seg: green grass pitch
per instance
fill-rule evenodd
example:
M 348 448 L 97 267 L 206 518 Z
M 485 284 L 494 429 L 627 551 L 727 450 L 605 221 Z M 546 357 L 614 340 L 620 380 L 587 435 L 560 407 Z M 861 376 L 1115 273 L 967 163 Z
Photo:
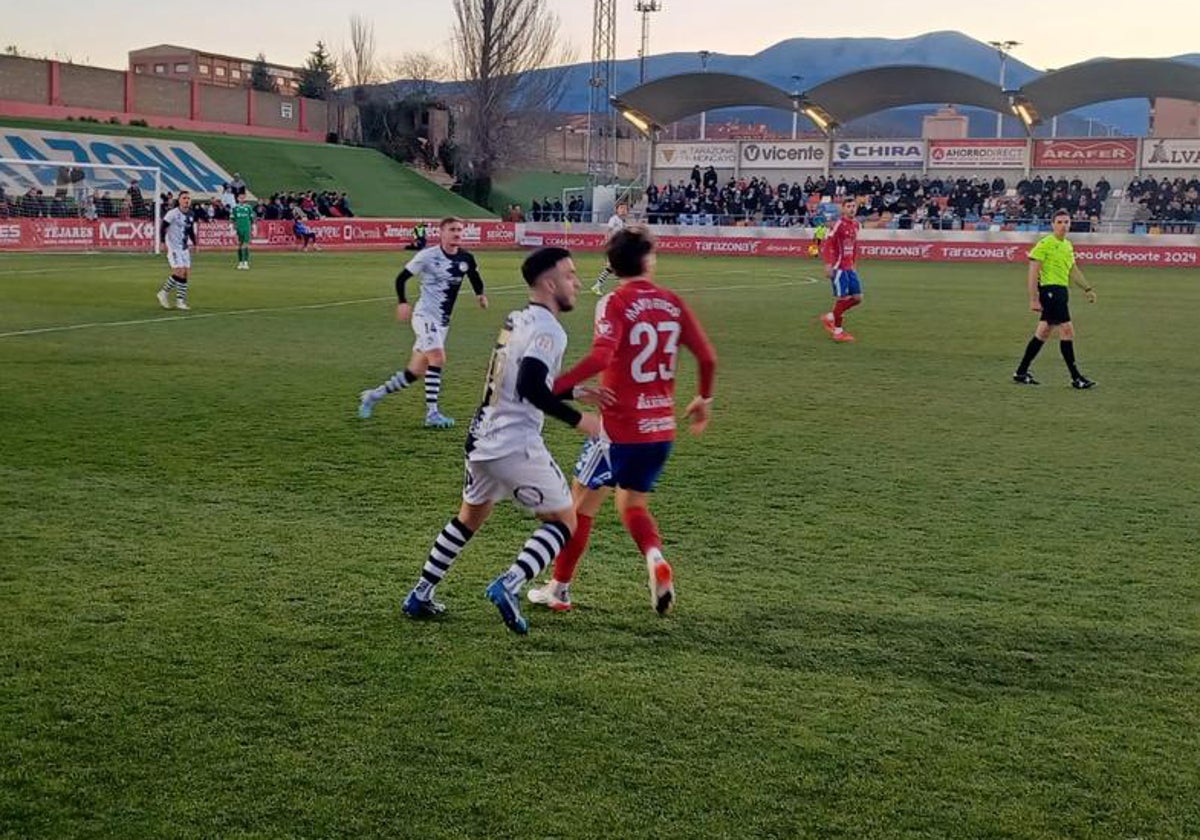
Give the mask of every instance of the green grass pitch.
M 832 344 L 814 320 L 829 302 L 814 261 L 662 257 L 659 278 L 686 292 L 720 353 L 716 413 L 708 436 L 682 436 L 654 502 L 681 599 L 666 620 L 651 612 L 641 559 L 610 508 L 600 518 L 567 615 L 534 612 L 528 638 L 507 633 L 481 590 L 510 561 L 533 525 L 513 508 L 500 508 L 440 590 L 452 612 L 439 623 L 410 623 L 398 611 L 434 536 L 459 504 L 463 428 L 480 394 L 489 350 L 504 313 L 523 301 L 516 253 L 481 253 L 494 307 L 483 312 L 464 294 L 450 334 L 443 406 L 461 425 L 448 433 L 424 430 L 419 388 L 382 402 L 369 422 L 356 418 L 357 393 L 405 364 L 412 334 L 393 320 L 392 282 L 401 254 L 257 255 L 252 272 L 235 272 L 233 255 L 198 255 L 189 314 L 159 311 L 154 299 L 166 262 L 149 256 L 0 256 L 0 836 L 7 838 L 147 837 L 688 838 L 1194 838 L 1200 835 L 1200 388 L 1200 274 L 1090 268 L 1100 303 L 1075 302 L 1080 367 L 1100 386 L 1075 393 L 1053 344 L 1033 367 L 1043 386 L 1023 389 L 1008 380 L 1032 327 L 1021 267 L 865 263 L 866 304 L 847 319 L 857 344 Z M 565 318 L 574 361 L 587 350 L 593 297 Z M 580 438 L 550 420 L 547 441 L 568 470 Z M 694 364 L 682 361 L 681 395 L 694 390 Z M 580 257 L 586 286 L 600 261 Z

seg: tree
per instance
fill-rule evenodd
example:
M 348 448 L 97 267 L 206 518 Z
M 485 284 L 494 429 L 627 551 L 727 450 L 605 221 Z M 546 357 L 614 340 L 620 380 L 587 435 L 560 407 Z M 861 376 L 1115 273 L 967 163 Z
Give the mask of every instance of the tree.
M 341 77 L 337 62 L 327 51 L 325 44 L 319 40 L 316 44 L 316 48 L 311 52 L 302 71 L 299 89 L 299 96 L 317 99 L 327 99 L 332 91 L 341 85 Z
M 342 50 L 342 67 L 346 74 L 348 84 L 356 88 L 371 84 L 378 76 L 377 53 L 374 26 L 373 22 L 357 14 L 350 16 L 350 45 Z
M 405 94 L 423 99 L 432 99 L 438 83 L 451 79 L 451 67 L 449 63 L 432 52 L 414 52 L 403 55 L 390 66 L 391 76 L 403 83 Z
M 249 81 L 249 85 L 253 90 L 267 92 L 276 92 L 276 85 L 270 75 L 269 70 L 264 53 L 260 52 L 254 62 L 251 71 Z
M 559 19 L 546 8 L 546 0 L 453 0 L 454 11 L 453 52 L 455 76 L 464 82 L 463 105 L 457 140 L 462 158 L 457 169 L 464 181 L 464 193 L 480 203 L 486 203 L 493 173 L 519 162 L 537 145 L 534 139 L 546 130 L 559 103 L 567 77 L 566 66 L 575 55 L 570 45 L 559 45 Z

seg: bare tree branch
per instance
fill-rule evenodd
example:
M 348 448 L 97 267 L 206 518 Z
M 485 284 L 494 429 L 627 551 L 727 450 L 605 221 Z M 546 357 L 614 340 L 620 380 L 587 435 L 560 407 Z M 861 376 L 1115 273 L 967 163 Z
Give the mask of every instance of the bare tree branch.
M 350 33 L 350 44 L 342 50 L 341 64 L 346 76 L 347 83 L 355 88 L 373 83 L 379 77 L 374 22 L 358 14 L 352 14 L 349 19 Z
M 392 63 L 389 68 L 391 77 L 404 83 L 405 93 L 425 98 L 431 98 L 437 83 L 447 81 L 451 78 L 451 65 L 448 61 L 432 52 L 411 52 L 403 55 Z
M 453 39 L 453 71 L 456 78 L 464 82 L 464 104 L 458 137 L 467 162 L 477 177 L 488 178 L 498 170 L 522 160 L 535 145 L 529 140 L 540 135 L 561 99 L 567 75 L 566 66 L 574 59 L 574 48 L 559 41 L 559 19 L 546 8 L 546 0 L 453 0 L 455 19 Z

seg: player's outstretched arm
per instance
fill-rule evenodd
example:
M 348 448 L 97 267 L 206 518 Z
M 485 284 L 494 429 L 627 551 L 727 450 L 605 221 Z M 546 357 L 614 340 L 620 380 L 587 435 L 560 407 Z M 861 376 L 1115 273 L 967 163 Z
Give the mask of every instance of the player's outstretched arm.
M 558 397 L 547 384 L 549 369 L 543 360 L 534 357 L 525 357 L 521 362 L 518 372 L 516 387 L 517 395 L 534 406 L 548 416 L 554 417 L 590 436 L 600 433 L 600 423 L 598 415 L 581 413 Z

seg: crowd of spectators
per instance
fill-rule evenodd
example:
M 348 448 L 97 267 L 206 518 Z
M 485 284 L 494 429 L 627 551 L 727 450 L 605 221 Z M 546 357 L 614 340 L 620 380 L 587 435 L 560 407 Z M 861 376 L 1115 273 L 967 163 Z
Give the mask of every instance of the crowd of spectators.
M 89 189 L 86 183 L 61 175 L 52 195 L 35 186 L 18 195 L 9 195 L 0 183 L 0 217 L 86 218 L 153 218 L 153 203 L 145 198 L 139 182 L 132 181 L 125 190 Z M 291 220 L 298 217 L 307 220 L 326 218 L 346 218 L 355 216 L 346 192 L 327 191 L 283 191 L 272 194 L 268 199 L 254 199 L 253 206 L 258 220 Z M 236 172 L 232 181 L 222 185 L 220 192 L 209 196 L 193 195 L 194 216 L 200 221 L 220 221 L 229 219 L 234 206 L 247 191 L 245 183 Z M 175 194 L 169 191 L 159 195 L 160 210 L 164 213 L 177 202 Z M 71 173 L 64 166 L 62 172 Z
M 804 182 L 772 182 L 764 178 L 730 178 L 722 186 L 715 170 L 711 168 L 702 173 L 697 167 L 686 180 L 647 187 L 644 213 L 649 223 L 707 225 L 814 226 L 830 217 L 826 201 L 836 203 L 848 195 L 859 200 L 859 220 L 868 226 L 945 229 L 1046 224 L 1056 209 L 1065 208 L 1072 213 L 1075 230 L 1092 230 L 1098 223 L 1112 186 L 1103 177 L 1095 185 L 1084 185 L 1080 179 L 1022 178 L 1011 188 L 1004 178 L 949 178 L 901 175 L 897 178 L 809 176 Z
M 529 221 L 538 222 L 578 222 L 589 221 L 586 203 L 582 196 L 571 197 L 565 206 L 561 199 L 552 200 L 545 196 L 540 201 L 535 198 L 530 203 Z
M 1200 220 L 1200 177 L 1192 176 L 1189 180 L 1179 176 L 1173 180 L 1165 177 L 1157 181 L 1152 178 L 1134 178 L 1125 189 L 1125 198 L 1136 204 L 1132 226 L 1133 232 L 1145 232 L 1154 226 L 1165 232 L 1194 233 Z

